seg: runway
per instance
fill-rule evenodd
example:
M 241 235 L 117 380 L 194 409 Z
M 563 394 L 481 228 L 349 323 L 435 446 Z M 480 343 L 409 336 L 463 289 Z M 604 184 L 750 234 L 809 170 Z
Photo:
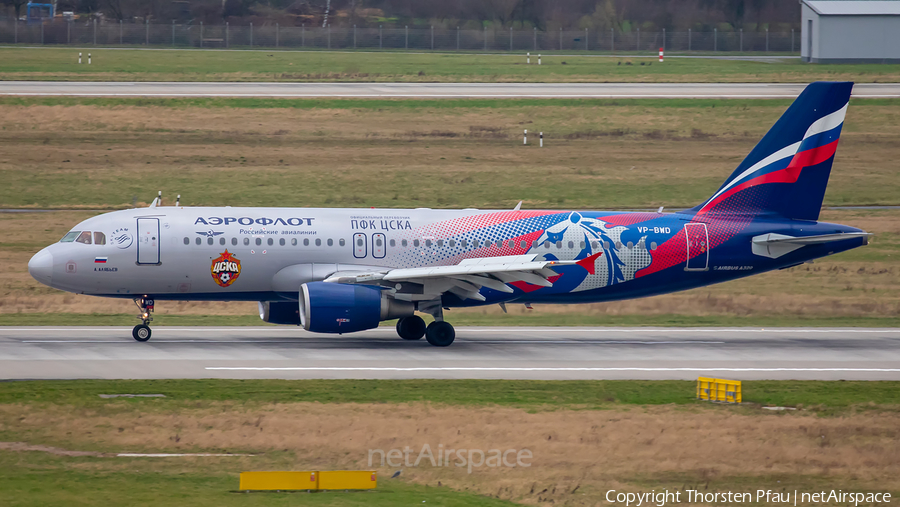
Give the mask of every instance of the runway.
M 457 341 L 448 348 L 431 347 L 425 340 L 405 342 L 389 327 L 344 336 L 311 334 L 294 327 L 155 327 L 151 341 L 141 344 L 131 339 L 131 327 L 0 327 L 0 376 L 4 379 L 76 379 L 263 378 L 488 378 L 523 379 L 696 379 L 699 375 L 741 379 L 900 380 L 900 329 L 772 328 L 555 328 L 457 327 Z
M 193 82 L 94 82 L 0 81 L 0 95 L 35 96 L 178 97 L 257 97 L 280 98 L 623 98 L 796 98 L 806 85 L 802 83 L 790 84 L 752 83 L 748 84 L 718 83 L 425 83 L 281 83 Z M 900 84 L 894 83 L 855 84 L 852 96 L 862 98 L 900 98 Z

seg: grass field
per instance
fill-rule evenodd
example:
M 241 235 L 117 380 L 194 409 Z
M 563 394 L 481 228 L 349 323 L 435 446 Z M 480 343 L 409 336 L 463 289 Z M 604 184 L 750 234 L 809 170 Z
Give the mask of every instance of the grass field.
M 57 240 L 77 222 L 104 210 L 146 204 L 162 189 L 167 203 L 178 193 L 187 205 L 239 205 L 511 208 L 520 199 L 526 208 L 595 209 L 666 206 L 670 209 L 695 205 L 714 191 L 786 107 L 786 101 L 537 101 L 358 101 L 248 100 L 30 99 L 7 98 L 0 101 L 0 208 L 59 208 L 73 211 L 0 215 L 0 323 L 9 325 L 56 324 L 133 324 L 131 301 L 112 301 L 63 293 L 40 285 L 27 274 L 27 259 L 42 247 Z M 631 301 L 570 307 L 540 306 L 533 312 L 514 306 L 506 316 L 497 308 L 452 311 L 450 317 L 456 325 L 840 325 L 900 326 L 900 210 L 826 210 L 821 219 L 856 226 L 877 234 L 869 246 L 803 266 L 682 293 Z M 900 113 L 896 101 L 853 100 L 826 197 L 826 204 L 900 204 L 900 182 L 895 169 Z M 156 324 L 259 324 L 254 303 L 172 303 L 159 304 Z M 545 147 L 521 146 L 521 128 L 545 132 Z
M 900 65 L 861 64 L 851 65 L 803 64 L 800 59 L 753 61 L 671 58 L 660 64 L 654 54 L 644 58 L 635 56 L 605 57 L 544 54 L 541 65 L 526 65 L 524 54 L 494 55 L 466 55 L 452 54 L 335 52 L 151 50 L 76 48 L 0 48 L 0 80 L 153 81 L 318 81 L 403 82 L 808 82 L 816 80 L 850 80 L 858 82 L 900 82 Z M 78 51 L 92 53 L 92 65 L 77 64 Z
M 260 505 L 410 505 L 508 505 L 509 501 L 533 505 L 596 505 L 608 489 L 643 492 L 652 488 L 751 491 L 766 489 L 900 491 L 897 462 L 900 392 L 893 382 L 745 382 L 743 407 L 715 405 L 695 401 L 692 381 L 598 381 L 576 382 L 524 381 L 57 381 L 0 383 L 0 483 L 5 505 Z M 397 469 L 373 460 L 379 475 L 378 491 L 366 493 L 236 495 L 237 475 L 241 470 L 368 468 L 368 450 L 411 447 L 414 457 L 424 444 L 445 449 L 529 449 L 534 456 L 529 468 L 466 468 L 403 465 L 400 479 L 388 479 Z M 214 458 L 116 458 L 117 452 L 190 452 L 245 453 L 253 456 Z M 126 393 L 166 394 L 166 398 L 101 399 L 97 394 Z M 799 408 L 792 412 L 770 412 L 759 408 L 771 404 Z

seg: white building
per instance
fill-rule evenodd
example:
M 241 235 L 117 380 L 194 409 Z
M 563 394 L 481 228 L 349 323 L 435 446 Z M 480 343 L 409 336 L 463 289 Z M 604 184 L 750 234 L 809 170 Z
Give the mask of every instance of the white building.
M 801 55 L 804 61 L 815 63 L 900 63 L 900 0 L 800 0 L 802 8 Z

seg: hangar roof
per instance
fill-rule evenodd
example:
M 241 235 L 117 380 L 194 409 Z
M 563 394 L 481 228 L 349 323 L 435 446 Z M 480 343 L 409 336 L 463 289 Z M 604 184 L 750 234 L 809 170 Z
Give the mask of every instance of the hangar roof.
M 894 0 L 802 0 L 802 3 L 808 6 L 819 15 L 900 15 L 900 1 Z

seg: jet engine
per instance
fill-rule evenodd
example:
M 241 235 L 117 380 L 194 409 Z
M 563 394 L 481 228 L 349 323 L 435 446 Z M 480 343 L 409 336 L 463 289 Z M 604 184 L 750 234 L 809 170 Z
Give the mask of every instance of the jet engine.
M 273 302 L 263 301 L 258 303 L 260 318 L 265 322 L 276 324 L 293 325 L 301 325 L 297 302 Z
M 377 327 L 380 321 L 414 315 L 414 305 L 410 302 L 396 300 L 385 295 L 381 289 L 371 286 L 321 282 L 302 283 L 299 294 L 299 315 L 302 326 L 309 331 L 321 333 L 349 333 Z

